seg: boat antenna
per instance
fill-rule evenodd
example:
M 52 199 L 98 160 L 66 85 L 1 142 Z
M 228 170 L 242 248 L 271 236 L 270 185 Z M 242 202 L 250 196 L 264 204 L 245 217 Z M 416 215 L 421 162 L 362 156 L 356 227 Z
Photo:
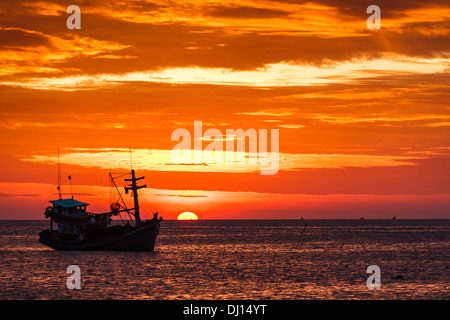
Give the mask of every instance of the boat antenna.
M 57 187 L 59 195 L 59 199 L 63 198 L 62 197 L 61 192 L 61 178 L 60 161 L 60 157 L 59 144 L 58 146 L 58 187 Z
M 131 170 L 133 170 L 132 161 L 132 148 L 130 144 L 130 164 Z

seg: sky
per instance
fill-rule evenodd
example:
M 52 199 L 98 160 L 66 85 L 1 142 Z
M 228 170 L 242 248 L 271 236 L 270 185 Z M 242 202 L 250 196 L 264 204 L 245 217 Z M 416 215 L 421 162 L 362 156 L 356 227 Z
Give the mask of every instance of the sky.
M 201 219 L 365 219 L 450 219 L 450 5 L 448 1 L 375 1 L 381 11 L 381 29 L 369 29 L 367 8 L 374 1 L 357 0 L 281 1 L 261 0 L 246 1 L 144 0 L 28 1 L 2 0 L 0 4 L 0 170 L 0 219 L 42 219 L 48 201 L 58 199 L 58 147 L 60 154 L 62 193 L 89 204 L 88 211 L 105 213 L 114 199 L 108 173 L 127 172 L 133 167 L 148 187 L 140 190 L 141 217 L 150 218 L 155 211 L 166 219 L 174 219 L 184 211 L 194 212 Z M 177 129 L 191 133 L 186 139 L 204 161 L 207 148 L 215 146 L 218 159 L 224 159 L 229 152 L 237 159 L 239 153 L 225 150 L 228 143 L 246 142 L 242 153 L 245 163 L 173 162 L 173 150 L 180 141 L 172 138 Z M 74 3 L 81 9 L 81 29 L 68 29 L 66 21 L 72 15 L 65 10 Z M 237 129 L 254 130 L 258 148 L 255 153 L 249 140 L 226 132 Z M 262 152 L 277 156 L 276 170 L 263 175 Z M 195 121 L 202 123 L 202 133 L 195 135 Z M 249 163 L 252 155 L 259 159 L 257 163 Z M 195 158 L 194 151 L 187 156 Z

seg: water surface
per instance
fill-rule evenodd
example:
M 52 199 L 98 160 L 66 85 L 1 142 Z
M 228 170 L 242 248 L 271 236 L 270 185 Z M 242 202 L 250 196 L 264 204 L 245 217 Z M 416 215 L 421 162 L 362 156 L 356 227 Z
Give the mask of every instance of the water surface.
M 155 252 L 74 252 L 56 251 L 37 242 L 39 231 L 48 227 L 48 221 L 0 221 L 0 299 L 230 299 L 281 299 L 286 300 L 309 299 L 448 299 L 450 290 L 449 263 L 450 220 L 208 220 L 198 221 L 163 221 Z M 69 265 L 78 265 L 81 270 L 82 290 L 69 290 L 66 286 L 67 276 L 66 270 Z M 366 270 L 369 265 L 378 265 L 381 270 L 381 290 L 369 290 L 366 285 L 367 276 Z M 399 274 L 404 279 L 391 279 Z

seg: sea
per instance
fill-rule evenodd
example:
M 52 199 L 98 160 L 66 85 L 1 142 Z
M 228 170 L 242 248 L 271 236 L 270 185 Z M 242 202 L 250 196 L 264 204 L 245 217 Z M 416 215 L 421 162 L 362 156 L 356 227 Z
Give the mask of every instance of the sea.
M 232 220 L 162 221 L 154 252 L 83 252 L 55 251 L 38 242 L 38 233 L 48 227 L 48 221 L 0 221 L 0 300 L 7 300 L 192 300 L 308 300 L 312 299 L 335 300 L 392 300 L 447 300 L 450 296 L 450 220 Z M 79 266 L 80 289 L 68 289 L 68 266 Z

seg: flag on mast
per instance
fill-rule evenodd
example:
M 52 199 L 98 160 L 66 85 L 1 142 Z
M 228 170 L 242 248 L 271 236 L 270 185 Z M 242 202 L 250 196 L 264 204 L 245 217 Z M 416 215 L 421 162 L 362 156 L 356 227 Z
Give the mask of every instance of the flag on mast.
M 68 178 L 70 180 L 71 194 L 73 200 L 73 193 L 72 184 L 71 175 L 69 175 Z

